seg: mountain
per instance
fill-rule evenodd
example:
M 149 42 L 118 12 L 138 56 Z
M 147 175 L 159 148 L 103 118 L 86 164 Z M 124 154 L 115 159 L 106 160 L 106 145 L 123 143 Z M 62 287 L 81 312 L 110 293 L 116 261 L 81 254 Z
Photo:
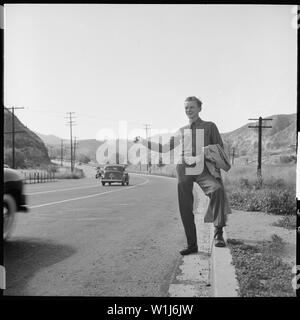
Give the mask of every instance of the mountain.
M 262 162 L 270 164 L 294 162 L 296 158 L 295 145 L 296 147 L 296 114 L 280 114 L 267 117 L 265 118 L 273 120 L 269 121 L 263 121 L 263 125 L 272 126 L 272 128 L 266 128 L 262 129 Z M 245 125 L 233 131 L 225 133 L 221 133 L 222 138 L 226 152 L 232 157 L 233 150 L 234 148 L 234 153 L 235 163 L 246 164 L 257 163 L 258 145 L 258 129 L 248 128 L 249 125 L 254 126 L 258 126 L 258 121 L 245 124 Z M 167 142 L 171 135 L 170 133 L 162 134 L 163 142 Z M 158 142 L 158 136 L 156 135 L 152 139 Z
M 38 136 L 39 136 L 42 141 L 47 145 L 55 146 L 56 145 L 60 145 L 62 139 L 54 135 L 46 135 L 36 132 L 34 133 Z
M 104 141 L 99 141 L 95 139 L 88 139 L 84 140 L 78 140 L 76 154 L 80 156 L 80 155 L 84 155 L 88 157 L 90 159 L 94 161 L 96 161 L 96 152 L 98 148 L 103 142 Z
M 95 161 L 96 161 L 96 157 L 97 149 L 105 142 L 93 139 L 87 139 L 85 140 L 78 140 L 77 142 L 76 153 L 79 158 L 84 155 L 85 156 L 87 156 L 90 160 Z M 126 140 L 120 140 L 120 145 L 126 145 Z M 129 141 L 128 142 L 128 150 L 133 144 L 133 142 Z
M 22 168 L 32 168 L 43 167 L 47 166 L 51 164 L 47 149 L 43 141 L 32 131 L 22 124 L 16 115 L 14 118 L 15 136 L 15 166 Z M 12 130 L 12 113 L 6 108 L 4 108 L 4 132 L 6 132 L 4 135 L 4 162 L 10 166 L 12 165 L 12 134 L 10 133 Z
M 263 121 L 263 125 L 272 126 L 272 128 L 262 128 L 262 153 L 269 156 L 272 155 L 286 155 L 295 153 L 296 135 L 296 114 L 281 114 L 279 115 L 275 115 L 265 118 L 273 120 L 269 121 Z M 240 128 L 230 132 L 222 134 L 222 138 L 227 149 L 235 148 L 235 156 L 248 156 L 257 155 L 258 145 L 258 129 L 248 128 L 249 125 L 253 126 L 257 126 L 259 122 L 253 122 L 245 125 Z
M 262 134 L 262 150 L 263 162 L 275 163 L 280 161 L 280 157 L 290 157 L 295 155 L 296 133 L 296 114 L 281 114 L 268 117 L 274 119 L 271 121 L 263 121 L 263 125 L 271 125 L 272 128 L 263 129 Z M 250 125 L 257 125 L 257 122 L 251 122 L 233 131 L 221 134 L 224 143 L 225 149 L 228 153 L 232 154 L 233 147 L 235 154 L 235 158 L 251 163 L 257 161 L 258 137 L 258 129 L 252 129 L 247 127 Z M 77 157 L 84 156 L 88 157 L 91 160 L 96 161 L 96 152 L 98 148 L 103 142 L 93 139 L 77 140 L 76 153 Z M 60 138 L 52 135 L 46 135 L 38 134 L 45 142 L 49 149 L 56 152 L 55 156 L 59 158 L 60 156 Z M 65 151 L 67 155 L 70 154 L 70 142 L 65 140 L 64 145 Z M 171 135 L 171 133 L 162 134 L 163 143 L 167 142 Z M 152 141 L 158 141 L 157 135 L 152 137 Z M 128 148 L 132 147 L 132 141 L 128 141 Z
M 54 135 L 47 135 L 36 132 L 37 135 L 42 139 L 46 146 L 49 151 L 50 157 L 59 159 L 61 156 L 61 142 L 63 139 L 63 155 L 64 159 L 70 159 L 70 151 L 71 147 L 70 144 L 70 140 L 66 140 Z M 79 161 L 86 162 L 80 159 L 84 156 L 91 160 L 96 161 L 96 152 L 98 148 L 104 141 L 99 141 L 95 139 L 86 139 L 84 140 L 77 140 L 75 149 L 76 153 L 76 157 Z M 74 141 L 73 139 L 73 149 L 74 147 Z

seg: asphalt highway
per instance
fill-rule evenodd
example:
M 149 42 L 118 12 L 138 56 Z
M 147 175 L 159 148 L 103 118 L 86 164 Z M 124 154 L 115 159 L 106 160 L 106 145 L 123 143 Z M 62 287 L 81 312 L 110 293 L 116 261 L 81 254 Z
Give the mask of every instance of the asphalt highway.
M 25 185 L 25 191 L 30 209 L 29 213 L 18 213 L 18 221 L 12 237 L 6 242 L 4 255 L 7 277 L 5 295 L 58 296 L 141 296 L 160 297 L 167 296 L 169 285 L 173 278 L 181 258 L 179 252 L 185 245 L 185 238 L 178 210 L 176 179 L 130 174 L 130 186 L 117 185 L 103 186 L 94 176 L 94 169 L 90 169 L 87 178 L 75 180 L 62 180 L 55 182 Z

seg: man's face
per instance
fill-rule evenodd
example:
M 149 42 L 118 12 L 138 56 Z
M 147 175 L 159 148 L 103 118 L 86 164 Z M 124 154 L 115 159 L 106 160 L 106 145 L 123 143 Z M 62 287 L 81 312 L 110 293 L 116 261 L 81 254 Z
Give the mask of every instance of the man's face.
M 195 101 L 187 101 L 184 103 L 185 109 L 185 111 L 187 116 L 190 120 L 194 120 L 194 119 L 198 118 L 198 117 L 200 110 L 200 109 L 197 102 Z

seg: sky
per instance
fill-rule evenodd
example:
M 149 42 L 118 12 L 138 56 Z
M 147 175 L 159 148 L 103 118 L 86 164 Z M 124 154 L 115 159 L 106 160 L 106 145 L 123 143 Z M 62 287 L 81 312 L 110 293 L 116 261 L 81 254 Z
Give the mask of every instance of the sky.
M 145 134 L 145 124 L 151 125 L 151 133 L 174 131 L 188 123 L 184 110 L 184 99 L 188 96 L 197 96 L 203 103 L 200 117 L 204 120 L 213 121 L 222 133 L 234 130 L 247 123 L 248 119 L 296 112 L 297 67 L 297 30 L 295 26 L 295 7 L 288 5 L 205 5 L 86 4 L 6 4 L 5 8 L 4 25 L 4 102 L 6 107 L 25 107 L 15 112 L 19 119 L 30 129 L 43 134 L 52 134 L 65 139 L 69 138 L 68 112 L 74 112 L 73 135 L 80 139 L 100 139 L 105 131 L 110 130 L 118 134 L 121 120 L 126 123 L 129 138 L 137 133 Z

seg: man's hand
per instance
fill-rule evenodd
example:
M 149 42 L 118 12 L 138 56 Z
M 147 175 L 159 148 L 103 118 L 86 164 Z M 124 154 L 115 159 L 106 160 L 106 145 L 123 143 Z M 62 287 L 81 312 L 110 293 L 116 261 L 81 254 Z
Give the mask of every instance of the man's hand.
M 141 141 L 141 137 L 140 136 L 136 136 L 133 141 L 135 143 L 137 143 Z
M 191 165 L 192 165 L 199 162 L 203 159 L 203 155 L 199 154 L 201 155 L 193 156 L 185 156 L 184 159 L 186 163 L 186 164 Z M 203 152 L 203 147 L 201 151 Z
M 194 156 L 186 156 L 185 155 L 184 160 L 187 165 L 192 165 L 196 163 L 196 157 Z

